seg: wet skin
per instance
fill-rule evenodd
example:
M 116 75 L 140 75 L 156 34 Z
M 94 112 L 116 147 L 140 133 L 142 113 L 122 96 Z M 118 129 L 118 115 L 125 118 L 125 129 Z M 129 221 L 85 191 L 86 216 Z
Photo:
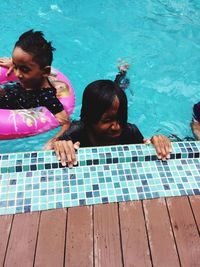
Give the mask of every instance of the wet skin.
M 16 47 L 13 51 L 12 57 L 12 61 L 14 66 L 14 71 L 16 76 L 19 80 L 22 85 L 25 89 L 35 89 L 41 87 L 47 87 L 48 85 L 47 79 L 46 79 L 50 72 L 50 67 L 40 68 L 39 64 L 38 64 L 33 60 L 33 56 L 29 53 L 26 52 L 19 47 Z

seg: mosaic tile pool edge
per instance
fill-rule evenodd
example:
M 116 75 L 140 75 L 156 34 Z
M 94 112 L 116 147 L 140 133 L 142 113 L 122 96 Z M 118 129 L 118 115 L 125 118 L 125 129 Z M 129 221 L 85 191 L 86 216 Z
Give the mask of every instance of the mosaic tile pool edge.
M 0 215 L 27 212 L 57 208 L 67 207 L 124 201 L 162 197 L 200 194 L 199 190 L 200 186 L 200 160 L 197 154 L 200 150 L 200 146 L 199 142 L 173 143 L 175 159 L 164 162 L 147 158 L 150 154 L 155 157 L 155 151 L 151 146 L 137 145 L 96 148 L 88 148 L 79 150 L 78 158 L 83 157 L 87 165 L 76 167 L 72 169 L 64 168 L 60 168 L 52 151 L 45 152 L 17 153 L 18 154 L 1 155 L 0 164 L 1 170 L 4 168 L 0 175 Z M 129 153 L 117 154 L 117 156 L 126 159 L 122 162 L 109 162 L 91 165 L 88 160 L 100 159 L 100 154 L 110 153 L 109 158 L 117 158 L 113 153 L 123 151 L 130 152 L 135 150 L 137 155 L 142 156 L 144 160 L 132 161 L 125 161 L 130 157 Z M 36 169 L 23 170 L 23 166 L 34 165 L 38 165 L 42 163 L 34 160 L 44 158 L 44 168 L 40 170 Z M 183 157 L 185 152 L 188 158 Z M 90 154 L 90 159 L 87 158 Z

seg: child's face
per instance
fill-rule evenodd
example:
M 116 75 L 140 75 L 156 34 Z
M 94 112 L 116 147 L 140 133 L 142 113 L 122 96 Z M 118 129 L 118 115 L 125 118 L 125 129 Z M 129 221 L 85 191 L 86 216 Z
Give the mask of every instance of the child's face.
M 108 142 L 108 144 L 114 143 L 117 138 L 120 137 L 120 136 L 122 132 L 122 128 L 119 123 L 118 119 L 118 115 L 119 103 L 120 105 L 118 98 L 115 98 L 113 102 L 111 107 L 103 114 L 99 122 L 96 124 L 92 126 L 93 131 L 96 136 L 105 142 Z
M 41 86 L 44 80 L 45 74 L 45 69 L 41 69 L 38 63 L 37 63 L 33 60 L 33 56 L 29 53 L 26 52 L 19 47 L 16 47 L 13 52 L 12 57 L 12 62 L 13 60 L 15 74 L 24 88 L 30 89 L 34 89 Z

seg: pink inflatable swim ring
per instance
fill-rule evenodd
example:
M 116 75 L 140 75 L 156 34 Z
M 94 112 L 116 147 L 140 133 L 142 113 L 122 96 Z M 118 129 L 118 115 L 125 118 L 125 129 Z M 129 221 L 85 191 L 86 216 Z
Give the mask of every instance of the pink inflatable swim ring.
M 45 107 L 36 107 L 38 108 L 12 110 L 6 109 L 0 109 L 0 140 L 6 139 L 10 139 L 19 138 L 36 135 L 50 130 L 59 126 L 59 123 L 52 113 Z M 70 116 L 74 109 L 75 103 L 75 94 L 72 86 L 70 82 L 66 76 L 56 69 L 52 67 L 52 72 L 49 78 L 54 84 L 54 85 L 57 90 L 57 96 L 59 100 L 60 100 L 69 116 Z M 10 81 L 17 81 L 16 77 L 13 72 L 8 78 L 6 75 L 7 69 L 0 66 L 0 85 Z

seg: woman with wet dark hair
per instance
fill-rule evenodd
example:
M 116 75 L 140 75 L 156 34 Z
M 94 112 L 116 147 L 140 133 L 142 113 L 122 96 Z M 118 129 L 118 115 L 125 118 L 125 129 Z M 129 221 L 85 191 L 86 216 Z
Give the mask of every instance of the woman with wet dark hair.
M 61 136 L 55 141 L 53 149 L 55 150 L 58 160 L 61 160 L 62 165 L 66 167 L 66 161 L 68 162 L 68 166 L 71 167 L 77 164 L 75 154 L 75 150 L 80 147 L 99 146 L 147 143 L 147 141 L 136 126 L 127 122 L 127 98 L 125 92 L 120 87 L 118 83 L 110 80 L 98 80 L 89 84 L 85 89 L 83 95 L 81 112 L 79 121 L 72 122 L 70 128 Z M 168 159 L 170 156 L 171 148 L 171 144 L 168 138 L 162 135 L 158 135 L 151 138 L 151 142 L 155 148 L 159 159 Z

